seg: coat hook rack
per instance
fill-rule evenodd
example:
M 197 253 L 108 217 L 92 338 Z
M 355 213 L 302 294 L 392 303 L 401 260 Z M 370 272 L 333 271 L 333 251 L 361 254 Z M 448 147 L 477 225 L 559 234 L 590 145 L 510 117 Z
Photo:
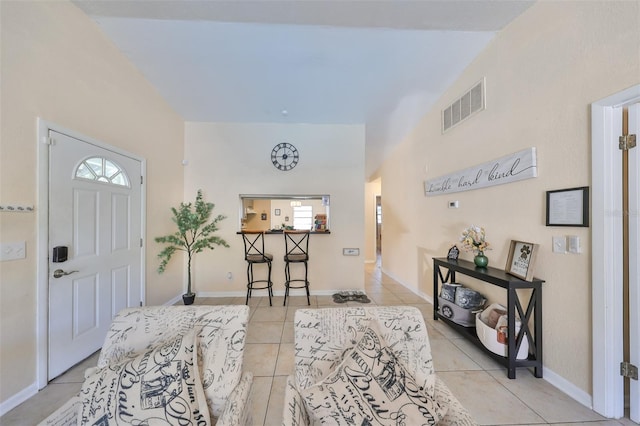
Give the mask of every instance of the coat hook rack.
M 32 212 L 34 211 L 34 207 L 30 205 L 19 205 L 11 204 L 7 205 L 4 204 L 0 205 L 0 212 L 8 212 L 27 213 Z

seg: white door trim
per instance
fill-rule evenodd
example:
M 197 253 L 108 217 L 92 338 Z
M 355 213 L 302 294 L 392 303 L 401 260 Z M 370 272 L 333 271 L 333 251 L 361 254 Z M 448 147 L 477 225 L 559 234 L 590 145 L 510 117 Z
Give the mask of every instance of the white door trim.
M 592 117 L 592 295 L 593 385 L 592 394 L 594 410 L 606 417 L 619 418 L 624 416 L 624 397 L 623 380 L 617 367 L 623 359 L 622 336 L 622 224 L 621 206 L 617 203 L 621 198 L 621 174 L 619 172 L 617 144 L 610 144 L 612 140 L 617 142 L 621 127 L 621 116 L 613 113 L 615 108 L 640 101 L 640 84 L 593 103 L 591 107 Z
M 48 293 L 49 271 L 49 243 L 48 239 L 49 231 L 48 219 L 49 203 L 49 148 L 48 135 L 51 130 L 85 141 L 100 147 L 134 159 L 141 162 L 141 172 L 144 182 L 146 182 L 146 159 L 118 148 L 103 143 L 99 141 L 53 123 L 37 118 L 37 154 L 38 158 L 37 171 L 37 258 L 36 263 L 37 297 L 36 320 L 37 328 L 36 332 L 37 346 L 37 368 L 36 377 L 38 390 L 44 388 L 48 382 L 48 309 L 49 297 Z M 145 285 L 146 281 L 145 259 L 146 235 L 146 183 L 141 186 L 141 217 L 142 237 L 144 241 L 141 254 L 141 292 L 140 296 L 142 303 L 146 303 Z

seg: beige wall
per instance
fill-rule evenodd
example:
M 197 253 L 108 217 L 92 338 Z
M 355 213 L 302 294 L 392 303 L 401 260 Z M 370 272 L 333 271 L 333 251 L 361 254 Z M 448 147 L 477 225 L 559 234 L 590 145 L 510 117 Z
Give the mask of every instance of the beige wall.
M 464 228 L 472 224 L 484 226 L 494 250 L 487 252 L 492 266 L 504 268 L 510 239 L 540 243 L 540 251 L 535 268 L 537 276 L 544 279 L 544 365 L 589 396 L 591 392 L 591 228 L 545 227 L 545 191 L 591 185 L 590 162 L 590 124 L 589 107 L 591 103 L 640 82 L 640 4 L 636 2 L 604 2 L 539 2 L 500 33 L 449 89 L 434 108 L 384 165 L 381 172 L 384 207 L 383 269 L 407 285 L 432 297 L 432 256 L 444 256 Z M 530 147 L 537 147 L 538 177 L 530 180 L 455 194 L 427 197 L 423 193 L 423 181 L 503 156 Z M 441 135 L 440 110 L 484 76 L 487 83 L 487 109 L 446 134 Z M 552 236 L 575 234 L 581 238 L 582 253 L 578 255 L 553 254 L 551 244 Z M 489 295 L 492 301 L 505 302 L 505 294 L 480 283 L 466 283 Z M 460 200 L 460 209 L 447 209 L 448 200 Z
M 198 188 L 202 188 L 205 198 L 216 205 L 214 213 L 227 215 L 228 219 L 221 224 L 219 235 L 231 245 L 231 249 L 217 248 L 212 252 L 202 252 L 196 259 L 195 288 L 198 293 L 229 293 L 244 294 L 246 286 L 246 268 L 241 237 L 237 235 L 239 220 L 239 194 L 330 194 L 331 234 L 311 236 L 309 272 L 312 292 L 330 294 L 333 290 L 350 289 L 363 289 L 364 235 L 363 219 L 364 193 L 364 127 L 356 125 L 253 124 L 187 123 L 185 135 L 185 157 L 188 161 L 185 171 L 185 194 L 195 194 Z M 273 272 L 274 292 L 282 293 L 284 289 L 284 265 L 282 259 L 285 241 L 281 234 L 266 235 L 266 250 L 274 255 Z M 270 156 L 273 146 L 284 141 L 292 143 L 299 151 L 300 161 L 294 169 L 285 172 L 277 170 L 271 163 Z M 362 255 L 355 257 L 341 255 L 344 247 L 359 247 Z M 233 280 L 227 280 L 227 272 L 232 272 Z M 262 210 L 254 207 L 259 217 Z
M 0 203 L 5 204 L 21 204 L 34 205 L 37 211 L 37 157 L 36 122 L 38 117 L 147 159 L 147 232 L 149 236 L 167 233 L 172 225 L 167 216 L 155 212 L 169 212 L 169 206 L 183 199 L 183 170 L 180 162 L 183 150 L 184 126 L 182 118 L 172 111 L 147 81 L 103 35 L 90 19 L 69 2 L 4 2 L 0 3 L 1 21 L 1 84 Z M 0 213 L 1 242 L 26 241 L 26 259 L 0 262 L 0 403 L 30 387 L 36 386 L 36 255 L 37 234 L 36 213 L 20 214 Z M 149 244 L 147 256 L 147 304 L 162 304 L 181 292 L 182 265 L 174 264 L 162 278 L 156 275 L 155 244 Z
M 253 208 L 257 214 L 249 215 L 247 217 L 246 225 L 245 229 L 250 230 L 266 230 L 270 229 L 271 207 L 271 200 L 255 200 L 253 203 Z M 267 219 L 262 221 L 262 213 L 267 213 Z

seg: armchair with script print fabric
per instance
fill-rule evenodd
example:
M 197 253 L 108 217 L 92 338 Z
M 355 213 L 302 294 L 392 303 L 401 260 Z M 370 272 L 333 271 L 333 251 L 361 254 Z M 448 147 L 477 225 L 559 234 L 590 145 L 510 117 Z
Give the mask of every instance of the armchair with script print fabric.
M 294 322 L 295 350 L 295 374 L 288 377 L 283 412 L 283 426 L 304 426 L 323 423 L 348 424 L 345 418 L 354 419 L 354 413 L 359 411 L 373 424 L 393 424 L 402 418 L 408 424 L 476 425 L 474 420 L 441 380 L 435 375 L 427 330 L 421 313 L 416 307 L 355 307 L 316 309 L 297 309 Z M 419 422 L 410 421 L 412 415 L 419 415 Z
M 96 367 L 85 371 L 86 380 L 82 392 L 41 423 L 43 425 L 73 425 L 88 402 L 85 389 L 88 381 L 101 382 L 108 370 L 118 370 L 120 365 L 147 366 L 149 357 L 160 359 L 161 366 L 167 366 L 167 347 L 173 348 L 179 342 L 193 335 L 192 359 L 182 362 L 181 372 L 189 363 L 198 368 L 191 377 L 197 377 L 203 386 L 193 387 L 201 390 L 201 400 L 206 402 L 199 412 L 208 412 L 212 425 L 224 426 L 251 425 L 249 401 L 253 377 L 251 373 L 242 371 L 243 358 L 249 314 L 248 306 L 159 306 L 124 309 L 116 315 L 108 332 Z M 149 400 L 152 405 L 159 398 Z M 174 380 L 176 375 L 168 377 Z

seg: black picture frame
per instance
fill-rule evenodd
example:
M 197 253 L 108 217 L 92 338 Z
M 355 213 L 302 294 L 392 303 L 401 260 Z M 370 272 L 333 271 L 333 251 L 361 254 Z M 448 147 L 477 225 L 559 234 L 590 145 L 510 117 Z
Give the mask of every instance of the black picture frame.
M 546 191 L 546 226 L 581 227 L 589 227 L 589 187 L 585 186 L 565 189 Z

